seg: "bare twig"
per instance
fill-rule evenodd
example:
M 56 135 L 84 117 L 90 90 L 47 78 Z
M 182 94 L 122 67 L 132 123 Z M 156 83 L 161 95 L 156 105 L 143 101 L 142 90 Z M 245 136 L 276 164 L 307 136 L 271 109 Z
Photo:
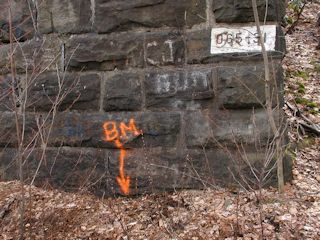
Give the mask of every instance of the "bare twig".
M 278 189 L 281 194 L 284 190 L 284 184 L 283 163 L 283 159 L 281 145 L 281 141 L 282 141 L 279 130 L 277 127 L 273 113 L 272 104 L 271 91 L 270 89 L 272 85 L 270 76 L 269 60 L 267 52 L 265 46 L 264 41 L 261 41 L 262 54 L 265 67 L 265 88 L 266 106 L 269 124 L 270 124 L 276 143 L 276 153 L 277 167 L 278 185 Z M 254 14 L 255 23 L 257 28 L 258 35 L 263 39 L 263 35 L 261 29 L 258 11 L 257 2 L 256 0 L 252 0 L 252 6 Z
M 300 19 L 305 7 L 307 2 L 305 1 L 304 0 L 303 4 L 296 15 L 296 19 L 295 20 L 290 26 L 287 30 L 285 34 L 285 35 L 289 34 L 293 34 L 292 33 L 295 29 L 295 28 L 298 24 Z
M 305 116 L 297 106 L 295 107 L 288 102 L 286 102 L 286 105 L 290 111 L 294 114 L 294 116 L 298 117 L 302 119 L 301 121 L 298 121 L 298 124 L 302 126 L 303 128 L 312 133 L 318 136 L 320 136 L 320 126 L 311 121 L 310 119 Z

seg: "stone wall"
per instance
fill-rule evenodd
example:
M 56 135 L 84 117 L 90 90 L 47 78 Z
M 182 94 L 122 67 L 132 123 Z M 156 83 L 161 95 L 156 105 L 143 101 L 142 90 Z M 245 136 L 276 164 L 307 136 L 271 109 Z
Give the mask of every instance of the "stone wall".
M 17 177 L 17 152 L 18 140 L 16 128 L 17 122 L 23 127 L 23 154 L 25 179 L 30 182 L 40 166 L 35 182 L 40 185 L 59 187 L 69 190 L 84 189 L 100 194 L 135 194 L 183 188 L 199 188 L 212 185 L 229 186 L 240 180 L 239 172 L 252 178 L 248 164 L 243 164 L 244 157 L 258 168 L 265 158 L 265 148 L 272 137 L 264 107 L 265 99 L 264 65 L 260 51 L 250 51 L 211 53 L 211 29 L 226 27 L 238 29 L 249 26 L 254 26 L 251 0 L 39 0 L 12 0 L 11 7 L 14 45 L 10 45 L 10 29 L 7 0 L 0 0 L 0 43 L 0 140 L 1 178 L 10 179 Z M 257 0 L 261 21 L 266 17 L 267 24 L 277 26 L 274 47 L 269 53 L 273 84 L 272 91 L 274 106 L 282 104 L 283 90 L 281 61 L 285 51 L 284 40 L 279 23 L 284 15 L 284 0 L 269 0 L 267 16 L 265 0 Z M 246 39 L 237 36 L 221 40 L 228 45 L 239 44 Z M 286 179 L 290 179 L 291 173 L 290 160 L 284 162 Z M 249 45 L 259 42 L 257 35 L 251 34 L 247 39 Z M 276 121 L 281 120 L 282 112 L 275 114 Z M 276 180 L 274 173 L 268 183 L 274 184 Z M 12 94 L 15 90 L 19 98 L 13 101 Z M 16 108 L 25 114 L 17 115 L 13 112 Z M 14 72 L 10 64 L 13 55 Z

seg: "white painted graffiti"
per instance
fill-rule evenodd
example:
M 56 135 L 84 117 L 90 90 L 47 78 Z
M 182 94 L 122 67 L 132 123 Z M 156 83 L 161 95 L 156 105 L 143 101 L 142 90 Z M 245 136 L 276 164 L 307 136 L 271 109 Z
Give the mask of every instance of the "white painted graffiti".
M 259 36 L 256 26 L 248 27 L 226 28 L 227 27 L 217 28 L 213 28 L 211 34 L 211 54 L 231 53 L 252 52 L 261 52 L 261 44 L 263 40 L 265 46 L 267 51 L 275 51 L 276 35 L 276 25 L 266 25 L 261 27 L 262 33 L 262 37 Z

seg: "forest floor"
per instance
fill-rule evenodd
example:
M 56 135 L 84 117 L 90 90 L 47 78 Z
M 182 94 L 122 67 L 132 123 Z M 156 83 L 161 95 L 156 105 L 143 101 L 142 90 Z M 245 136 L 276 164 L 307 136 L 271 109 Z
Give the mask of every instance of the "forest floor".
M 250 192 L 240 191 L 236 193 L 227 189 L 198 191 L 192 190 L 154 195 L 148 195 L 135 198 L 118 198 L 98 199 L 93 196 L 62 192 L 57 190 L 50 191 L 26 185 L 26 205 L 24 226 L 26 239 L 160 239 L 190 239 L 194 240 L 209 239 L 262 239 L 293 239 L 320 239 L 320 140 L 302 129 L 296 130 L 300 119 L 292 114 L 291 110 L 286 109 L 288 116 L 290 128 L 290 138 L 295 156 L 293 169 L 294 179 L 291 184 L 286 185 L 284 194 L 279 195 L 274 188 L 264 189 L 260 192 Z M 316 2 L 308 3 L 294 31 L 286 36 L 288 53 L 284 60 L 286 101 L 299 110 L 309 119 L 316 124 L 320 124 L 320 50 L 316 50 L 320 36 L 320 26 L 316 27 L 317 15 L 320 11 L 320 3 Z M 20 186 L 19 182 L 1 182 L 0 187 L 0 239 L 18 239 L 19 233 L 19 212 Z

